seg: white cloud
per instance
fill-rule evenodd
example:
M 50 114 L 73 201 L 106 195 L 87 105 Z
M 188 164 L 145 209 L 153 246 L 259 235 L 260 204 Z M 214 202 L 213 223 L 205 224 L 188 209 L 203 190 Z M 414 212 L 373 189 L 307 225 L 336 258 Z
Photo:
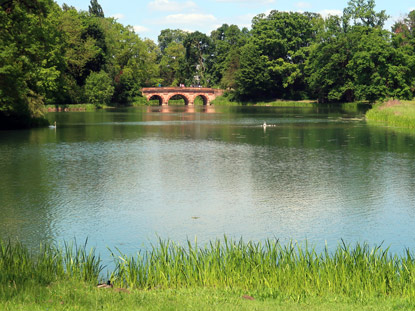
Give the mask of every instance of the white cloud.
M 311 6 L 311 4 L 307 2 L 297 2 L 295 5 L 297 8 L 302 9 L 310 8 Z
M 138 25 L 134 25 L 136 26 L 133 26 L 134 31 L 137 33 L 144 33 L 149 31 L 149 29 L 143 26 Z
M 124 18 L 126 16 L 122 15 L 124 14 L 118 13 L 111 16 L 111 17 L 115 19 L 120 20 Z
M 167 24 L 185 24 L 190 25 L 188 24 L 199 26 L 205 26 L 207 22 L 208 23 L 215 23 L 217 19 L 216 18 L 216 17 L 210 14 L 204 14 L 193 13 L 189 14 L 175 14 L 169 15 L 165 17 L 161 20 L 162 23 Z
M 189 0 L 189 1 L 180 2 L 168 0 L 154 0 L 148 4 L 148 6 L 151 10 L 160 11 L 171 11 L 169 12 L 176 11 L 181 11 L 191 9 L 195 9 L 197 6 L 195 2 Z
M 340 10 L 339 10 L 331 9 L 333 10 L 328 9 L 324 9 L 326 10 L 323 10 L 317 13 L 322 14 L 320 15 L 324 18 L 330 17 L 328 16 L 333 16 L 338 15 L 336 16 L 340 16 L 344 13 Z

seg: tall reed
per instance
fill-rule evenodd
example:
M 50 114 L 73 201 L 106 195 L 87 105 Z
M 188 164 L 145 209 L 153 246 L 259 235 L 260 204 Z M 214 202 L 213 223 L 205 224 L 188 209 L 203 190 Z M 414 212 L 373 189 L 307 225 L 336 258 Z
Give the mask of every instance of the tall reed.
M 144 289 L 161 288 L 202 287 L 216 287 L 249 290 L 256 290 L 267 296 L 281 296 L 295 298 L 335 294 L 358 298 L 380 295 L 394 295 L 415 297 L 415 263 L 414 256 L 408 249 L 402 258 L 390 254 L 388 247 L 384 250 L 380 247 L 370 248 L 368 244 L 357 244 L 353 247 L 342 242 L 333 253 L 326 250 L 319 254 L 307 244 L 290 243 L 282 246 L 278 240 L 268 240 L 256 243 L 231 240 L 225 237 L 223 241 L 217 240 L 201 247 L 188 241 L 186 246 L 181 246 L 168 240 L 161 240 L 148 251 L 138 253 L 136 257 L 127 256 L 118 251 L 118 255 L 112 253 L 116 262 L 116 268 L 111 277 L 112 281 L 119 286 Z
M 415 126 L 415 102 L 392 100 L 390 100 L 383 103 L 377 105 L 366 113 L 366 119 L 371 122 L 380 122 L 390 126 L 400 127 L 413 129 Z
M 343 296 L 355 299 L 364 299 L 372 297 L 401 297 L 415 299 L 415 255 L 408 249 L 400 256 L 391 254 L 388 248 L 384 249 L 380 246 L 372 247 L 365 243 L 358 243 L 353 246 L 342 241 L 334 251 L 330 251 L 326 248 L 319 253 L 306 242 L 282 244 L 277 240 L 268 239 L 263 242 L 247 242 L 225 238 L 216 240 L 202 246 L 189 241 L 183 246 L 168 240 L 161 239 L 148 250 L 139 252 L 134 256 L 129 256 L 117 250 L 111 253 L 114 258 L 116 266 L 114 270 L 109 272 L 111 283 L 118 287 L 127 287 L 132 289 L 179 288 L 204 287 L 250 291 L 255 293 L 257 297 L 278 297 L 299 300 L 303 298 L 329 295 Z M 87 251 L 87 244 L 66 243 L 62 246 L 42 245 L 35 251 L 31 252 L 20 243 L 5 242 L 0 240 L 0 292 L 10 292 L 10 288 L 21 288 L 35 284 L 44 286 L 56 281 L 67 280 L 97 284 L 102 269 L 101 262 L 94 249 Z
M 65 243 L 63 248 L 50 244 L 41 244 L 38 249 L 31 251 L 20 242 L 14 242 L 0 240 L 0 284 L 5 285 L 11 285 L 16 287 L 25 285 L 25 283 L 30 282 L 40 285 L 46 285 L 52 282 L 63 278 L 96 283 L 102 270 L 101 262 L 100 258 L 96 256 L 94 248 L 87 252 L 87 241 L 82 246 L 75 243 Z

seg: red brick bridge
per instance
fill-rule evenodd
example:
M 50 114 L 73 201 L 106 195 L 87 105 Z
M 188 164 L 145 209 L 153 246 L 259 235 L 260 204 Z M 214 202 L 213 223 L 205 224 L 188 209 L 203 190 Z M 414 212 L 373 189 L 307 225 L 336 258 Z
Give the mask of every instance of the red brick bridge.
M 186 105 L 194 105 L 195 100 L 199 95 L 202 99 L 204 105 L 211 105 L 211 101 L 212 101 L 218 96 L 222 95 L 224 91 L 219 89 L 208 88 L 198 87 L 149 87 L 147 88 L 142 88 L 142 94 L 149 100 L 154 99 L 158 99 L 160 105 L 168 105 L 169 100 L 174 96 L 178 96 L 184 99 Z

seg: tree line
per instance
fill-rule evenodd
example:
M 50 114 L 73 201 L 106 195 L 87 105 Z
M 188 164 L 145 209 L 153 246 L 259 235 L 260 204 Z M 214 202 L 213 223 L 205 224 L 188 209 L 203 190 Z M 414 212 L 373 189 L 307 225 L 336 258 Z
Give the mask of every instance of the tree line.
M 69 104 L 91 103 L 99 107 L 106 105 L 126 105 L 144 100 L 139 90 L 145 86 L 158 86 L 199 85 L 226 89 L 229 99 L 241 101 L 276 99 L 317 99 L 321 102 L 375 101 L 384 98 L 412 99 L 415 91 L 415 11 L 410 12 L 389 30 L 383 29 L 388 16 L 385 11 L 376 12 L 374 0 L 351 0 L 341 16 L 330 16 L 324 19 L 320 14 L 273 11 L 255 16 L 250 30 L 233 25 L 224 24 L 209 35 L 196 31 L 191 33 L 178 29 L 161 30 L 157 43 L 139 37 L 130 26 L 124 26 L 115 19 L 106 17 L 97 0 L 90 0 L 89 11 L 79 11 L 65 4 L 61 7 L 52 0 L 2 0 L 0 14 L 0 120 L 17 119 L 31 120 L 42 117 L 45 104 Z

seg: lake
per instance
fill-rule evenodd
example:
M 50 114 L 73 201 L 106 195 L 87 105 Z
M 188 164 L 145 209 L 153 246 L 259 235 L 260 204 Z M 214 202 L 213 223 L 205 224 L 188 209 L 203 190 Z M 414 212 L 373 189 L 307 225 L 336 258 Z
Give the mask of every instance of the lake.
M 57 122 L 57 129 L 48 128 L 0 132 L 0 237 L 20 240 L 31 246 L 46 241 L 62 242 L 75 239 L 82 244 L 88 237 L 88 245 L 95 246 L 106 262 L 110 259 L 107 247 L 116 247 L 131 255 L 157 241 L 158 237 L 183 243 L 188 239 L 202 244 L 225 235 L 232 238 L 258 241 L 268 238 L 278 238 L 282 242 L 306 240 L 321 250 L 327 242 L 328 247 L 334 249 L 342 239 L 350 243 L 367 241 L 372 245 L 383 244 L 399 255 L 407 247 L 415 250 L 415 136 L 385 127 L 366 124 L 363 111 L 350 111 L 332 108 L 234 107 L 146 107 L 87 112 L 48 113 L 48 120 Z

